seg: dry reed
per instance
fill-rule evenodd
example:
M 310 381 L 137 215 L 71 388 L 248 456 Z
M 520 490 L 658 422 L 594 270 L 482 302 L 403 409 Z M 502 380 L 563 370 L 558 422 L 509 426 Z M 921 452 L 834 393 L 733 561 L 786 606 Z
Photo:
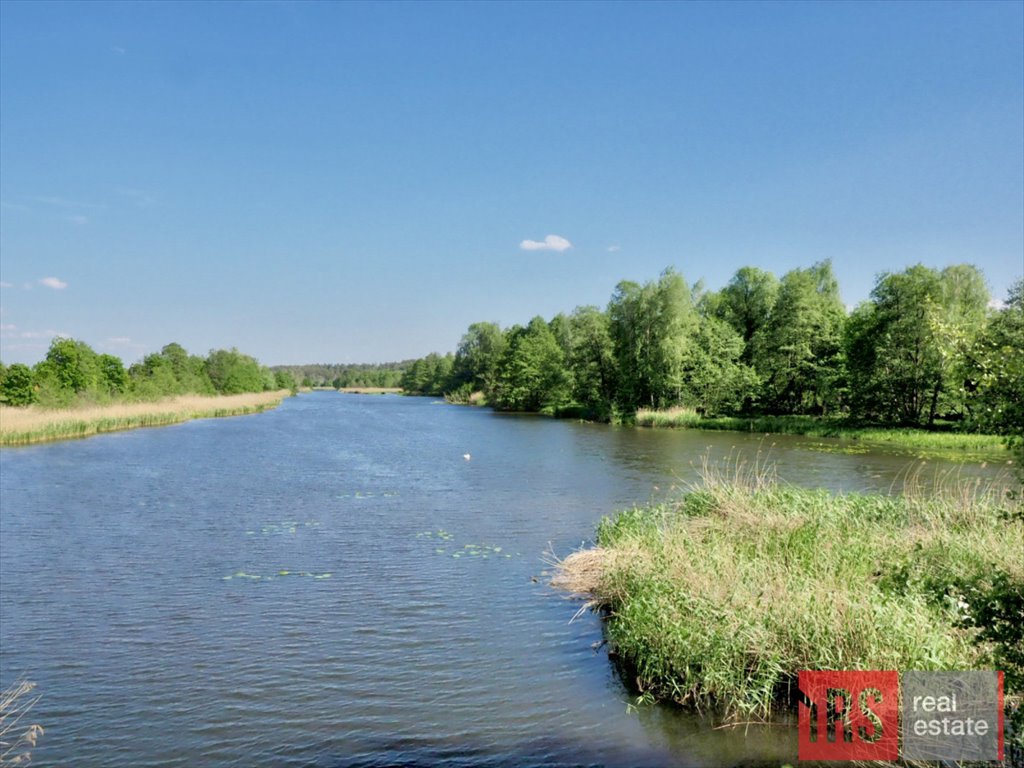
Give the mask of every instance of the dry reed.
M 19 680 L 0 693 L 0 767 L 26 765 L 31 761 L 31 749 L 35 747 L 39 737 L 45 732 L 41 725 L 35 724 L 24 726 L 19 724 L 39 699 L 39 695 L 31 696 L 36 684 L 23 680 Z
M 33 405 L 27 408 L 4 406 L 0 407 L 0 445 L 18 445 L 81 437 L 107 432 L 144 427 L 161 426 L 199 418 L 229 416 L 260 412 L 276 406 L 291 393 L 287 390 L 219 396 L 183 395 L 151 402 L 127 403 L 67 409 L 44 409 Z

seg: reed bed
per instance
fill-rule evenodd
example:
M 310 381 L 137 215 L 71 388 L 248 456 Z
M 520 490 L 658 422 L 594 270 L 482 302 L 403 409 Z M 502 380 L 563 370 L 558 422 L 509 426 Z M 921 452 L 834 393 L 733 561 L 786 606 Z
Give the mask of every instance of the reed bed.
M 581 595 L 606 611 L 608 640 L 642 694 L 727 714 L 740 719 L 767 718 L 778 705 L 792 703 L 798 671 L 805 669 L 970 669 L 993 664 L 994 645 L 978 642 L 978 631 L 967 622 L 969 603 L 1001 578 L 1024 585 L 1024 517 L 1018 504 L 997 487 L 901 496 L 839 495 L 785 486 L 764 470 L 730 473 L 706 470 L 704 480 L 676 501 L 626 510 L 598 525 L 597 547 L 570 555 L 557 565 L 554 585 Z
M 288 389 L 268 392 L 215 396 L 183 395 L 150 402 L 124 403 L 66 409 L 45 409 L 34 406 L 23 408 L 0 406 L 0 445 L 11 446 L 84 437 L 102 433 L 138 428 L 162 426 L 199 418 L 223 417 L 257 413 L 275 407 L 291 393 Z
M 704 417 L 691 408 L 675 407 L 666 409 L 638 409 L 634 420 L 637 426 L 664 428 L 686 428 L 841 438 L 862 444 L 930 451 L 971 452 L 979 461 L 1006 453 L 1004 442 L 1001 436 L 953 431 L 857 426 L 843 419 L 806 416 Z

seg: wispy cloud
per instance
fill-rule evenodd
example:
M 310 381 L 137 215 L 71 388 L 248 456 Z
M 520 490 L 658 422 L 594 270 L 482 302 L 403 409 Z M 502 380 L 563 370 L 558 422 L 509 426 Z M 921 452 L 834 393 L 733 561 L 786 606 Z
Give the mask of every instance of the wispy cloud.
M 79 208 L 99 210 L 107 208 L 107 206 L 103 204 L 92 203 L 73 200 L 57 196 L 32 196 L 24 198 L 37 203 L 58 207 L 71 208 Z
M 125 198 L 130 202 L 141 208 L 152 206 L 157 202 L 155 196 L 151 193 L 145 190 L 120 187 L 113 190 L 119 195 Z
M 81 226 L 85 225 L 89 223 L 89 219 L 85 216 L 80 214 L 68 216 L 65 218 L 68 222 L 73 224 L 77 226 Z
M 5 281 L 0 281 L 0 289 L 10 288 L 14 287 L 13 284 Z
M 112 46 L 111 49 L 112 52 L 119 55 L 124 55 L 128 52 L 126 49 L 120 46 Z
M 0 338 L 7 340 L 15 339 L 20 340 L 30 340 L 51 339 L 58 336 L 66 336 L 67 334 L 57 330 L 48 329 L 44 330 L 18 330 L 17 326 L 13 324 L 4 324 L 0 326 Z
M 68 283 L 56 277 L 49 276 L 51 277 L 44 277 L 36 281 L 41 285 L 56 290 L 63 290 L 68 287 Z
M 520 244 L 520 249 L 527 251 L 539 251 L 544 250 L 549 251 L 562 252 L 572 247 L 571 242 L 567 239 L 558 235 L 550 234 L 545 237 L 543 241 L 523 240 Z
M 612 244 L 607 247 L 607 253 L 615 253 L 621 251 L 621 246 L 617 244 Z
M 8 210 L 14 210 L 18 211 L 27 212 L 31 210 L 28 206 L 20 204 L 15 203 L 11 203 L 7 201 L 0 201 L 0 208 Z
M 97 344 L 98 349 L 124 353 L 140 354 L 147 349 L 147 345 L 133 340 L 129 337 L 123 336 L 117 337 L 110 337 Z

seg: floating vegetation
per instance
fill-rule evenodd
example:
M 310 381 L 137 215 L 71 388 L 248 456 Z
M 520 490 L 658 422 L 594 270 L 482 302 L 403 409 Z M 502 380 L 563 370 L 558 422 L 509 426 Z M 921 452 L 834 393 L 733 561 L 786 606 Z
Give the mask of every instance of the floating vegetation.
M 440 555 L 450 555 L 455 559 L 463 557 L 475 557 L 480 559 L 499 558 L 513 559 L 513 554 L 504 551 L 503 547 L 486 544 L 468 543 L 459 548 L 450 551 L 444 547 L 435 547 L 434 553 Z M 435 531 L 428 531 L 417 533 L 415 537 L 433 540 L 438 543 L 447 543 L 452 541 L 454 535 L 442 529 Z M 515 557 L 522 557 L 521 553 L 516 553 Z
M 442 541 L 450 541 L 452 538 L 452 534 L 442 529 L 438 529 L 437 531 L 427 531 L 416 534 L 416 538 L 435 538 Z
M 321 522 L 315 521 L 300 522 L 296 521 L 286 521 L 279 523 L 271 523 L 264 526 L 258 531 L 254 530 L 247 530 L 245 535 L 283 535 L 288 534 L 293 535 L 301 528 L 318 528 Z
M 317 580 L 329 579 L 333 576 L 333 572 L 326 572 L 318 573 L 302 571 L 280 570 L 275 573 L 265 575 L 257 574 L 253 574 L 241 571 L 222 577 L 222 580 L 242 579 L 271 581 L 276 578 L 289 577 L 308 577 Z

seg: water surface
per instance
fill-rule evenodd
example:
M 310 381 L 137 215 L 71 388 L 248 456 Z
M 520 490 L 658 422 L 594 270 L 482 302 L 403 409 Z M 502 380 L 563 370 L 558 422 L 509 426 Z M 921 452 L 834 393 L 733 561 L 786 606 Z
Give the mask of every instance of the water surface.
M 667 707 L 629 707 L 632 698 L 601 647 L 600 618 L 586 614 L 569 623 L 578 606 L 546 587 L 545 553 L 565 554 L 589 540 L 601 516 L 637 502 L 663 497 L 695 477 L 703 456 L 773 462 L 785 481 L 838 490 L 889 490 L 908 469 L 907 456 L 807 451 L 814 441 L 710 432 L 641 430 L 499 414 L 416 398 L 356 396 L 317 392 L 290 399 L 273 412 L 3 451 L 0 493 L 0 684 L 24 675 L 38 683 L 42 697 L 32 714 L 47 730 L 34 755 L 36 764 L 62 766 L 694 766 L 777 763 L 795 760 L 795 731 L 787 727 L 716 730 L 713 723 Z M 994 469 L 968 466 L 962 474 L 991 477 Z M 931 462 L 924 474 L 954 470 L 954 466 Z

